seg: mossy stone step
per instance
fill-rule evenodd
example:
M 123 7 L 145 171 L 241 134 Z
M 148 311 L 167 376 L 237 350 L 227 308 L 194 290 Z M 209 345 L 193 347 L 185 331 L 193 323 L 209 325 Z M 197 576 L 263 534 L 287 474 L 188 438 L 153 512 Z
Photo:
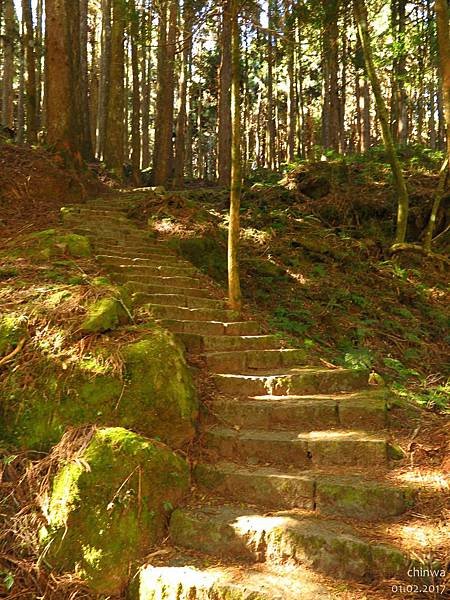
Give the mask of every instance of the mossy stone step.
M 151 266 L 149 267 L 158 266 L 186 266 L 191 267 L 192 265 L 186 261 L 180 259 L 174 255 L 158 255 L 142 257 L 128 256 L 123 256 L 111 254 L 97 254 L 96 259 L 106 268 L 112 268 L 116 266 Z
M 243 396 L 249 396 L 270 394 L 275 395 L 311 394 L 358 390 L 368 385 L 368 373 L 364 371 L 353 370 L 349 369 L 294 368 L 289 370 L 279 371 L 273 371 L 269 374 L 254 375 L 238 374 L 215 374 L 214 379 L 217 389 L 224 394 Z
M 224 309 L 204 308 L 188 308 L 169 305 L 147 304 L 142 307 L 142 308 L 150 312 L 155 318 L 159 319 L 199 321 L 213 321 L 232 322 L 236 320 L 236 315 L 234 311 Z
M 398 487 L 382 482 L 371 480 L 355 475 L 337 476 L 333 474 L 314 471 L 282 471 L 273 467 L 247 468 L 226 462 L 215 464 L 200 463 L 195 466 L 194 473 L 195 481 L 203 491 L 213 492 L 229 500 L 240 502 L 250 501 L 262 507 L 281 510 L 298 508 L 317 511 L 332 516 L 342 516 L 358 520 L 377 521 L 400 515 L 414 505 L 414 491 L 406 487 Z
M 209 336 L 207 335 L 182 333 L 177 336 L 183 343 L 188 351 L 193 353 L 216 352 L 224 352 L 236 350 L 253 350 L 276 349 L 280 347 L 281 342 L 277 336 L 273 335 L 253 335 L 231 336 Z
M 225 322 L 221 321 L 199 321 L 168 319 L 156 320 L 161 326 L 176 334 L 182 333 L 193 334 L 201 334 L 215 336 L 220 336 L 227 335 L 231 336 L 256 335 L 259 333 L 260 327 L 259 323 L 252 321 Z
M 279 396 L 253 397 L 245 399 L 219 398 L 210 404 L 211 415 L 207 420 L 214 419 L 242 428 L 253 429 L 284 430 L 295 429 L 299 431 L 308 431 L 333 428 L 366 429 L 379 430 L 387 427 L 387 404 L 385 395 L 369 391 L 363 394 L 303 396 Z
M 135 283 L 153 286 L 155 285 L 173 287 L 179 287 L 190 288 L 201 287 L 202 281 L 198 278 L 179 276 L 148 275 L 144 276 L 135 275 L 129 276 L 126 274 L 118 274 L 114 274 L 114 278 L 117 282 L 131 284 Z M 145 288 L 136 289 L 136 291 L 145 291 Z
M 265 566 L 254 567 L 250 565 L 238 565 L 222 564 L 215 567 L 210 558 L 197 555 L 178 555 L 164 566 L 147 565 L 142 567 L 133 581 L 127 595 L 128 600 L 300 600 L 336 600 L 334 593 L 329 592 L 322 581 L 308 569 L 278 569 Z
M 192 298 L 209 298 L 210 294 L 209 290 L 204 288 L 195 288 L 161 285 L 157 285 L 145 284 L 137 282 L 131 282 L 126 284 L 126 286 L 133 294 L 133 301 L 138 305 L 142 305 L 146 303 L 145 299 L 148 295 L 157 294 L 170 294 L 181 295 Z
M 93 241 L 96 251 L 100 255 L 110 256 L 114 258 L 126 258 L 131 259 L 140 258 L 144 259 L 157 260 L 160 258 L 163 260 L 177 260 L 178 258 L 174 251 L 165 247 L 155 247 L 145 248 L 141 251 L 131 251 L 126 247 L 117 247 L 116 245 L 110 246 L 103 246 L 94 240 Z
M 359 431 L 339 430 L 324 430 L 307 432 L 287 431 L 237 430 L 229 428 L 217 426 L 204 433 L 204 447 L 225 461 L 237 461 L 249 464 L 264 464 L 287 465 L 301 469 L 324 468 L 331 466 L 372 467 L 387 467 L 390 454 L 389 442 L 384 437 Z
M 124 244 L 132 243 L 134 244 L 156 242 L 147 234 L 132 230 L 127 230 L 121 227 L 114 228 L 110 227 L 103 227 L 100 225 L 92 225 L 92 227 L 80 227 L 80 226 L 72 228 L 74 232 L 105 243 L 118 245 L 121 241 Z
M 134 306 L 140 306 L 148 304 L 183 307 L 192 309 L 195 308 L 201 308 L 222 309 L 226 308 L 225 301 L 208 298 L 201 298 L 191 297 L 182 294 L 164 293 L 158 294 L 139 294 L 134 296 Z
M 152 265 L 154 266 L 136 264 L 134 265 L 104 265 L 104 268 L 115 274 L 130 276 L 131 279 L 134 275 L 143 276 L 152 276 L 156 275 L 171 276 L 194 276 L 198 274 L 198 270 L 194 267 L 190 266 L 166 265 Z
M 307 360 L 307 354 L 305 350 L 299 349 L 257 349 L 253 350 L 236 350 L 217 352 L 209 352 L 204 355 L 208 368 L 214 373 L 243 373 L 249 371 L 256 370 L 289 367 L 306 364 Z
M 406 580 L 411 557 L 398 548 L 375 542 L 359 533 L 357 529 L 347 524 L 317 517 L 302 517 L 295 513 L 283 512 L 270 516 L 263 516 L 253 511 L 226 506 L 215 508 L 193 509 L 177 509 L 172 515 L 170 523 L 170 537 L 175 545 L 223 557 L 232 557 L 257 562 L 281 563 L 288 560 L 307 565 L 338 578 L 349 578 L 365 582 L 381 579 L 397 578 Z

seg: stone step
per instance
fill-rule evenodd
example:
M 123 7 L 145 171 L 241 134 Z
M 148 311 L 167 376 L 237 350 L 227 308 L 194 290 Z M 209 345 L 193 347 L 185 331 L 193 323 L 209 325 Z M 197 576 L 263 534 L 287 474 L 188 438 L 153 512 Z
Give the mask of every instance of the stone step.
M 160 258 L 166 260 L 172 259 L 178 261 L 178 257 L 174 251 L 165 247 L 152 247 L 145 249 L 141 252 L 137 251 L 130 251 L 126 246 L 122 248 L 115 245 L 111 247 L 109 246 L 103 246 L 94 240 L 94 244 L 97 254 L 120 258 L 127 258 L 131 259 L 138 258 L 156 260 Z
M 329 393 L 343 391 L 352 391 L 367 386 L 368 382 L 368 373 L 363 371 L 344 369 L 297 368 L 288 370 L 273 371 L 269 374 L 254 375 L 244 374 L 239 375 L 231 374 L 215 374 L 214 378 L 217 389 L 224 394 L 244 396 L 252 396 L 269 394 L 278 395 Z
M 138 264 L 130 265 L 108 265 L 104 264 L 104 268 L 117 275 L 124 275 L 132 278 L 136 275 L 140 277 L 145 276 L 153 276 L 157 275 L 168 276 L 173 276 L 194 277 L 198 274 L 198 270 L 194 267 L 190 266 L 158 265 L 151 266 Z
M 205 308 L 187 308 L 169 305 L 146 304 L 142 308 L 150 312 L 156 319 L 162 319 L 188 321 L 212 321 L 233 322 L 236 318 L 236 313 L 233 311 L 223 309 Z
M 164 242 L 156 241 L 150 237 L 143 239 L 142 241 L 129 239 L 125 237 L 121 238 L 117 236 L 110 237 L 96 236 L 92 236 L 92 240 L 95 245 L 103 248 L 107 248 L 111 251 L 116 250 L 122 252 L 138 251 L 158 253 L 158 248 L 169 254 L 175 254 L 171 247 Z
M 299 349 L 272 349 L 258 350 L 237 350 L 217 352 L 209 352 L 204 355 L 207 366 L 212 373 L 244 373 L 251 370 L 274 369 L 307 364 L 307 354 L 305 350 Z
M 166 256 L 162 255 L 156 255 L 148 257 L 123 256 L 110 254 L 96 254 L 96 260 L 106 267 L 123 266 L 184 266 L 192 266 L 189 262 L 184 261 L 175 255 L 170 255 Z
M 210 557 L 203 556 L 196 553 L 181 555 L 178 552 L 176 557 L 170 560 L 163 566 L 144 565 L 134 578 L 127 593 L 128 600 L 300 600 L 336 600 L 336 596 L 328 590 L 330 584 L 325 585 L 322 580 L 308 569 L 296 567 L 294 572 L 292 568 L 271 568 L 267 565 L 252 566 L 239 564 L 213 565 Z
M 238 508 L 231 506 L 197 509 L 177 509 L 172 514 L 169 530 L 172 544 L 220 557 L 275 564 L 289 561 L 308 566 L 338 578 L 349 578 L 366 582 L 374 580 L 395 578 L 407 580 L 411 561 L 420 564 L 398 548 L 380 543 L 360 533 L 357 528 L 347 524 L 314 516 L 303 516 L 296 513 L 283 512 L 268 516 L 259 515 L 253 510 Z
M 281 344 L 280 339 L 274 335 L 235 336 L 214 336 L 191 334 L 178 334 L 178 336 L 185 346 L 187 351 L 196 353 L 229 351 L 238 350 L 252 350 L 275 349 L 279 348 Z
M 204 448 L 226 461 L 238 461 L 247 464 L 268 464 L 289 465 L 301 469 L 320 468 L 332 466 L 371 467 L 387 467 L 391 451 L 388 440 L 381 436 L 359 431 L 345 430 L 323 430 L 307 432 L 287 431 L 237 430 L 216 426 L 204 433 Z
M 196 278 L 179 276 L 138 276 L 138 275 L 130 277 L 125 274 L 115 274 L 114 279 L 119 282 L 130 284 L 141 284 L 151 286 L 163 286 L 185 288 L 200 288 L 202 284 L 201 280 Z M 138 289 L 137 286 L 134 291 L 145 291 L 145 288 Z
M 208 408 L 211 412 L 207 419 L 207 423 L 216 418 L 221 422 L 230 425 L 248 429 L 287 430 L 294 428 L 298 431 L 310 431 L 333 428 L 354 429 L 370 429 L 376 431 L 387 427 L 387 400 L 384 393 L 368 392 L 359 394 L 302 396 L 272 396 L 252 397 L 244 399 L 220 398 L 208 404 Z
M 251 502 L 262 507 L 281 510 L 298 508 L 317 511 L 330 516 L 342 516 L 358 520 L 378 521 L 402 514 L 414 505 L 415 491 L 406 487 L 397 487 L 384 482 L 372 480 L 355 475 L 336 476 L 335 474 L 317 471 L 282 471 L 273 467 L 248 468 L 225 462 L 212 465 L 205 463 L 197 464 L 194 470 L 195 481 L 203 491 L 215 493 L 234 502 Z
M 134 298 L 134 305 L 156 304 L 157 305 L 173 306 L 189 308 L 200 308 L 223 309 L 225 308 L 225 302 L 221 300 L 217 300 L 209 298 L 201 298 L 191 297 L 181 294 L 162 293 L 158 294 L 141 294 Z
M 229 336 L 258 335 L 260 326 L 259 323 L 251 321 L 235 322 L 211 321 L 199 321 L 162 319 L 155 321 L 163 327 L 176 334 L 182 333 L 195 334 L 202 334 L 214 336 L 231 335 Z
M 138 302 L 141 294 L 150 294 L 154 293 L 158 294 L 163 293 L 169 293 L 180 294 L 192 297 L 199 297 L 206 298 L 210 296 L 210 290 L 203 288 L 199 288 L 171 285 L 164 282 L 160 282 L 156 284 L 151 284 L 133 281 L 125 283 L 125 286 L 132 292 L 134 297 L 136 297 Z
M 121 243 L 126 247 L 130 244 L 144 244 L 151 243 L 155 244 L 155 240 L 147 234 L 136 231 L 128 231 L 120 226 L 117 229 L 105 228 L 93 224 L 91 228 L 85 227 L 72 227 L 72 230 L 79 235 L 83 235 L 98 242 L 102 242 L 108 245 L 117 245 Z

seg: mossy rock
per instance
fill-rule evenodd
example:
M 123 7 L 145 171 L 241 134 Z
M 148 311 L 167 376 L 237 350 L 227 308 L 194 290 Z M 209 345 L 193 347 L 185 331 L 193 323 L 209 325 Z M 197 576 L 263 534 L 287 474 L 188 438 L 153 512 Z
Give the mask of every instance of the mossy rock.
M 117 360 L 117 348 L 113 340 L 107 346 L 101 336 L 91 349 L 90 357 L 80 360 L 74 368 L 61 371 L 52 357 L 43 354 L 34 366 L 34 377 L 32 385 L 21 380 L 21 371 L 9 373 L 2 383 L 2 402 L 0 406 L 0 437 L 12 443 L 18 448 L 45 451 L 58 442 L 68 427 L 89 424 L 125 427 L 152 438 L 158 438 L 173 447 L 182 447 L 193 439 L 198 412 L 198 400 L 191 373 L 186 363 L 182 350 L 171 333 L 156 326 L 137 342 L 128 343 L 120 348 L 124 364 L 124 376 L 108 367 L 108 362 L 114 352 L 113 362 Z
M 0 358 L 8 354 L 17 346 L 21 339 L 27 336 L 26 319 L 24 316 L 13 313 L 0 315 Z
M 100 333 L 116 329 L 119 325 L 123 325 L 130 321 L 130 313 L 129 309 L 121 298 L 113 297 L 106 297 L 98 300 L 88 307 L 87 315 L 80 328 L 83 333 Z
M 189 488 L 189 468 L 186 462 L 163 444 L 143 437 L 122 428 L 97 429 L 82 453 L 62 467 L 54 478 L 47 514 L 48 526 L 41 531 L 42 544 L 46 549 L 46 561 L 60 572 L 75 572 L 82 577 L 93 591 L 99 594 L 119 594 L 125 589 L 135 564 L 147 554 L 152 547 L 164 537 L 169 513 L 179 504 Z
M 78 258 L 88 257 L 92 255 L 90 243 L 87 237 L 78 234 L 61 232 L 55 229 L 49 229 L 40 232 L 34 233 L 28 236 L 28 240 L 30 243 L 30 247 L 28 251 L 35 259 L 48 260 L 55 256 L 68 255 Z
M 191 262 L 203 272 L 218 282 L 222 282 L 226 281 L 227 275 L 227 253 L 225 241 L 212 237 L 205 238 L 201 237 L 178 240 L 177 250 L 187 259 Z

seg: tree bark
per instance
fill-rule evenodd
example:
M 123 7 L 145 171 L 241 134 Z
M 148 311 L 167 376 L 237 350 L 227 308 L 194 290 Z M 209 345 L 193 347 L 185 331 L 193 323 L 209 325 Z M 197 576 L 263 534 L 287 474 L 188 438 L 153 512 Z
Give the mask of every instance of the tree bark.
M 1 113 L 1 124 L 14 130 L 14 115 L 13 86 L 15 70 L 14 67 L 14 58 L 15 48 L 18 36 L 17 29 L 16 17 L 13 0 L 4 0 L 4 22 L 3 53 L 4 57 L 3 62 L 2 100 Z
M 80 105 L 78 95 L 79 89 L 76 83 L 79 74 L 76 70 L 77 58 L 75 50 L 79 42 L 79 33 L 80 15 L 76 5 L 68 0 L 46 0 L 46 88 L 45 92 L 46 104 L 47 141 L 71 163 L 79 165 L 81 161 L 80 146 L 80 134 L 78 123 Z
M 132 81 L 133 85 L 132 96 L 132 105 L 131 136 L 132 140 L 131 147 L 131 159 L 133 175 L 133 183 L 139 187 L 141 180 L 140 168 L 141 162 L 141 144 L 140 121 L 141 100 L 140 95 L 141 90 L 139 72 L 139 57 L 138 53 L 139 31 L 139 15 L 134 4 L 131 19 L 131 24 L 130 33 L 132 71 Z
M 112 170 L 117 178 L 122 180 L 125 155 L 124 150 L 124 125 L 125 117 L 124 84 L 125 69 L 124 54 L 124 42 L 126 10 L 123 0 L 112 0 L 111 56 L 108 81 L 109 81 L 109 91 L 107 100 L 104 160 L 107 167 Z
M 93 160 L 93 150 L 91 134 L 90 111 L 88 89 L 88 56 L 87 52 L 88 36 L 88 0 L 79 0 L 80 4 L 79 47 L 79 77 L 80 99 L 80 108 L 81 110 L 79 114 L 82 121 L 81 132 L 81 151 L 83 158 L 87 161 Z
M 187 108 L 187 86 L 189 59 L 192 43 L 192 8 L 189 2 L 185 1 L 183 11 L 182 44 L 182 56 L 180 77 L 178 95 L 178 105 L 176 125 L 175 153 L 174 170 L 174 183 L 176 187 L 182 187 L 184 182 L 185 159 L 186 153 Z
M 232 67 L 231 62 L 231 21 L 230 17 L 231 5 L 231 0 L 224 0 L 222 8 L 221 33 L 220 38 L 221 58 L 219 72 L 218 124 L 218 177 L 219 185 L 230 186 L 231 170 L 231 81 L 232 77 L 231 72 Z
M 177 0 L 164 0 L 160 9 L 160 14 L 158 44 L 158 64 L 157 93 L 155 117 L 155 139 L 153 155 L 153 185 L 167 185 L 172 175 L 173 151 L 172 142 L 174 118 L 174 72 L 176 37 L 177 21 Z
M 97 123 L 97 131 L 96 154 L 99 159 L 104 157 L 106 131 L 107 111 L 108 99 L 110 86 L 109 83 L 111 59 L 111 0 L 102 0 L 102 22 L 101 45 L 100 73 L 99 80 L 99 93 Z
M 24 41 L 23 39 L 25 58 L 26 70 L 25 93 L 27 142 L 34 145 L 37 141 L 38 122 L 37 119 L 37 98 L 36 75 L 36 62 L 34 42 L 34 34 L 32 12 L 31 0 L 22 0 L 22 9 L 24 28 Z
M 373 58 L 367 19 L 367 10 L 364 0 L 354 0 L 355 12 L 359 35 L 364 55 L 368 77 L 370 79 L 375 99 L 384 142 L 391 167 L 398 202 L 397 221 L 395 243 L 404 243 L 406 236 L 407 224 L 409 205 L 409 199 L 405 181 L 395 147 L 389 124 L 389 117 L 376 70 Z
M 231 102 L 232 127 L 231 166 L 231 183 L 229 229 L 228 244 L 228 269 L 229 305 L 232 310 L 241 311 L 241 296 L 238 255 L 240 231 L 240 216 L 241 178 L 241 152 L 240 141 L 241 130 L 240 113 L 240 35 L 238 17 L 238 0 L 231 0 L 231 32 L 232 79 Z
M 324 22 L 323 27 L 324 31 L 323 48 L 324 90 L 322 118 L 322 144 L 325 149 L 331 149 L 337 152 L 339 151 L 339 100 L 338 77 L 338 38 L 339 34 L 338 23 L 340 0 L 323 0 L 324 4 Z

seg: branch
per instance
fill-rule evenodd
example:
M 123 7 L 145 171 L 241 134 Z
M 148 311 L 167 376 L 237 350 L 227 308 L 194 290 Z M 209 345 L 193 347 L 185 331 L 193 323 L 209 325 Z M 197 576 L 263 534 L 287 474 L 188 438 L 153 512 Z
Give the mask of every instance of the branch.
M 26 338 L 22 338 L 15 349 L 9 354 L 4 357 L 0 360 L 0 367 L 1 367 L 11 360 L 18 354 L 20 353 L 24 346 L 26 341 Z
M 400 252 L 415 252 L 423 255 L 429 258 L 444 262 L 445 264 L 450 265 L 450 260 L 446 256 L 428 251 L 422 246 L 418 244 L 402 243 L 399 243 L 392 245 L 389 251 L 392 256 Z

